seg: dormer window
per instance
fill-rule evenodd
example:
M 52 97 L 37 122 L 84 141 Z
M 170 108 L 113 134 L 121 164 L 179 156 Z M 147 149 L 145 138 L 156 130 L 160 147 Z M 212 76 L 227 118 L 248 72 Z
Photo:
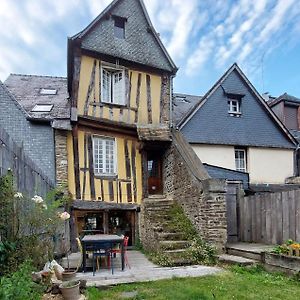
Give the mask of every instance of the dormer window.
M 109 67 L 103 66 L 102 65 L 101 88 L 102 86 L 101 93 L 101 102 L 120 105 L 125 105 L 125 73 L 123 69 L 117 69 Z
M 228 102 L 228 113 L 231 115 L 239 115 L 241 114 L 240 105 L 240 101 L 236 99 L 229 99 Z
M 126 20 L 125 18 L 117 17 L 115 15 L 114 20 L 114 36 L 117 38 L 121 39 L 125 39 L 125 24 Z

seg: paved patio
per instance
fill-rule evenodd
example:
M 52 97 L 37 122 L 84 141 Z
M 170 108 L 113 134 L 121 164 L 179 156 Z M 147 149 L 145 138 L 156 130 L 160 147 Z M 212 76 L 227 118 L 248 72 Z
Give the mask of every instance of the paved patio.
M 222 269 L 215 267 L 202 266 L 198 265 L 194 266 L 174 267 L 159 267 L 148 260 L 140 251 L 127 251 L 128 255 L 128 258 L 131 268 L 126 267 L 124 271 L 121 271 L 121 263 L 120 256 L 117 256 L 114 260 L 114 272 L 113 276 L 110 269 L 102 268 L 96 272 L 94 277 L 92 272 L 78 273 L 76 276 L 77 279 L 83 279 L 87 280 L 87 286 L 102 286 L 115 285 L 125 283 L 153 281 L 163 279 L 169 279 L 175 277 L 197 277 L 216 274 L 223 271 Z M 73 253 L 70 257 L 70 264 L 72 265 L 78 261 L 80 253 Z M 91 261 L 87 261 L 87 266 L 91 265 Z

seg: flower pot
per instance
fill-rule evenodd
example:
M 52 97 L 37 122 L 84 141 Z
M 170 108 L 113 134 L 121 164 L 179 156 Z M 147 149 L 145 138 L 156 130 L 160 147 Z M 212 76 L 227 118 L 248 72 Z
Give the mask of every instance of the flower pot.
M 80 293 L 79 286 L 80 288 L 80 281 L 68 281 L 70 282 L 65 282 L 60 285 L 59 287 L 62 293 L 63 298 L 66 300 L 79 300 L 81 296 Z
M 65 270 L 62 274 L 61 272 L 62 281 L 69 281 L 75 278 L 76 274 L 76 272 L 72 270 Z

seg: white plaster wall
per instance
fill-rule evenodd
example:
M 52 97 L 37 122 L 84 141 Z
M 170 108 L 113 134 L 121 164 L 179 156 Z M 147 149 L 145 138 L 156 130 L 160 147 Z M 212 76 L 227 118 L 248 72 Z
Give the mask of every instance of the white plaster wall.
M 283 149 L 257 148 L 248 148 L 248 162 L 247 169 L 249 173 L 251 183 L 271 183 L 280 184 L 284 182 L 287 177 L 293 176 L 294 172 L 294 155 L 293 150 Z
M 217 166 L 235 170 L 235 163 L 234 148 L 233 146 L 213 145 L 201 145 L 197 144 L 197 145 L 192 144 L 192 147 L 202 162 L 205 163 Z
M 283 149 L 278 149 L 253 147 L 249 147 L 247 150 L 247 171 L 249 174 L 251 184 L 265 184 L 263 183 L 283 184 L 287 177 L 293 176 L 294 170 L 294 157 L 293 150 Z M 192 147 L 197 155 L 203 163 L 205 163 L 229 169 L 235 170 L 235 163 L 234 146 L 192 144 Z

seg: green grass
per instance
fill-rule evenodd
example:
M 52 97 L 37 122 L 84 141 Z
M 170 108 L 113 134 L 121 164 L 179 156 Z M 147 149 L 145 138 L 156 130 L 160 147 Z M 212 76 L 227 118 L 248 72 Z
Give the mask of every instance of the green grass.
M 291 299 L 298 299 L 300 292 L 300 282 L 281 275 L 270 274 L 257 267 L 249 269 L 238 267 L 233 267 L 221 274 L 197 278 L 185 278 L 181 279 L 177 278 L 145 283 L 121 285 L 104 290 L 100 290 L 93 288 L 88 289 L 89 300 L 107 299 L 111 300 L 126 299 L 122 297 L 122 292 L 128 292 L 137 291 L 138 295 L 133 298 L 125 298 L 133 300 L 145 300 L 149 299 L 158 300 L 170 299 L 183 300 L 183 299 L 192 300 L 203 300 L 218 299 L 222 300 L 231 299 L 260 299 L 282 299 L 286 300 Z

